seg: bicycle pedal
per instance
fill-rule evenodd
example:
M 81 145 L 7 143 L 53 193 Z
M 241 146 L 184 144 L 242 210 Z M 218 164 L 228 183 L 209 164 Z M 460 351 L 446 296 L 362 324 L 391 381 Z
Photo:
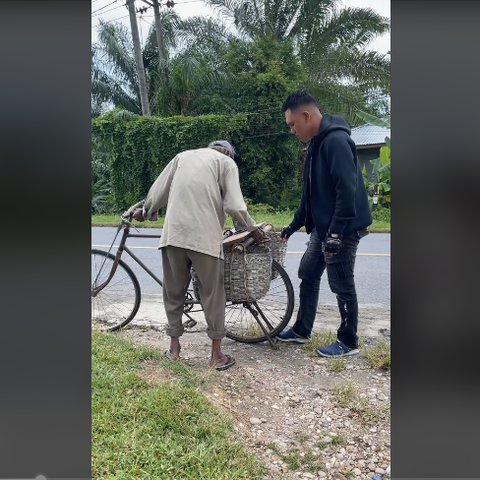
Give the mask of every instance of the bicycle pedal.
M 197 321 L 193 320 L 194 319 L 190 319 L 183 323 L 183 326 L 186 328 L 192 328 L 196 326 L 197 325 Z

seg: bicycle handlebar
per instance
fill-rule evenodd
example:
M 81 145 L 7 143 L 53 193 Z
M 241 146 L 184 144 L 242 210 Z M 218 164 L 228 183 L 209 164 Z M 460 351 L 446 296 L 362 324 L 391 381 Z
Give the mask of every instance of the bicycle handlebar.
M 121 215 L 121 219 L 129 224 L 135 210 L 136 209 L 144 205 L 145 200 L 143 199 L 130 207 L 123 213 Z

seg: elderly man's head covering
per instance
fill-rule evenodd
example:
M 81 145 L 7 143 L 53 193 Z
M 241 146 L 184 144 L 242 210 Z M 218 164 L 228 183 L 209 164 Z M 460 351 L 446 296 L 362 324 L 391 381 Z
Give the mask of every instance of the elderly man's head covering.
M 217 140 L 212 142 L 207 146 L 210 148 L 219 147 L 225 150 L 230 157 L 233 158 L 235 154 L 235 152 L 234 148 L 228 141 L 224 140 Z

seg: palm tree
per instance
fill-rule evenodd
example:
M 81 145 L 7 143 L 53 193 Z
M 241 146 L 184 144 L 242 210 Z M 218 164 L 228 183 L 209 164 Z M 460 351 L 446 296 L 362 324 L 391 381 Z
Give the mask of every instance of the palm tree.
M 222 90 L 228 79 L 228 74 L 221 62 L 221 53 L 233 37 L 224 26 L 204 17 L 192 17 L 185 20 L 177 18 L 172 33 L 172 46 L 165 59 L 159 60 L 156 38 L 151 31 L 145 49 L 145 54 L 150 81 L 150 92 L 156 104 L 155 113 L 163 115 L 187 115 L 204 113 L 204 109 L 209 110 L 208 105 L 201 105 L 209 97 Z
M 101 112 L 102 106 L 111 105 L 136 113 L 141 113 L 140 101 L 136 74 L 132 40 L 129 30 L 123 25 L 116 23 L 107 23 L 101 21 L 99 27 L 99 43 L 92 46 L 92 83 L 91 87 L 92 95 L 92 103 L 97 106 L 97 110 Z
M 92 104 L 97 105 L 105 104 L 115 107 L 121 108 L 134 113 L 141 113 L 140 100 L 132 38 L 129 29 L 117 22 L 112 23 L 100 21 L 98 37 L 98 43 L 92 46 Z M 164 44 L 169 49 L 176 47 L 175 31 L 179 18 L 174 11 L 163 11 L 161 20 L 164 26 Z M 156 42 L 155 32 L 152 27 L 143 53 L 143 57 L 150 93 L 149 98 L 151 106 L 154 97 L 152 93 L 152 74 L 151 70 L 153 65 L 151 51 L 152 42 Z M 155 54 L 158 56 L 158 49 Z
M 389 93 L 390 63 L 387 57 L 376 52 L 366 50 L 367 44 L 377 36 L 389 31 L 389 21 L 371 9 L 357 8 L 338 9 L 339 0 L 206 0 L 209 4 L 218 8 L 221 14 L 233 22 L 239 36 L 249 40 L 272 35 L 280 41 L 287 40 L 293 42 L 295 49 L 308 73 L 308 80 L 306 87 L 321 99 L 327 99 L 330 104 L 335 98 L 337 103 L 349 106 L 351 113 L 361 105 L 358 101 L 377 91 Z
M 175 12 L 169 10 L 161 12 L 164 34 L 164 44 L 166 48 L 160 61 L 158 53 L 157 40 L 154 27 L 150 29 L 143 51 L 143 59 L 146 72 L 148 93 L 151 110 L 158 114 L 167 115 L 201 113 L 195 111 L 195 104 L 198 103 L 199 94 L 220 88 L 226 81 L 225 71 L 220 66 L 218 54 L 231 36 L 223 26 L 203 17 L 192 18 L 182 21 Z M 101 22 L 99 28 L 99 42 L 92 48 L 92 116 L 96 116 L 108 106 L 120 108 L 137 114 L 141 113 L 140 100 L 135 65 L 133 47 L 129 30 L 121 24 Z

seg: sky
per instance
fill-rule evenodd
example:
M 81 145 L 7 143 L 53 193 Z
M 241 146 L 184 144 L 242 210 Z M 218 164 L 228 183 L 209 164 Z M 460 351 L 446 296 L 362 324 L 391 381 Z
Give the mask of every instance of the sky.
M 100 19 L 107 21 L 117 20 L 130 28 L 128 11 L 125 5 L 125 0 L 92 0 L 92 44 L 97 40 L 97 26 Z M 206 5 L 202 0 L 178 0 L 173 7 L 181 18 L 187 18 L 191 16 L 210 16 L 214 18 L 218 18 L 218 14 L 216 10 L 211 7 Z M 341 5 L 345 7 L 371 8 L 381 15 L 390 18 L 390 0 L 342 0 Z M 153 9 L 149 8 L 147 12 L 143 14 L 137 14 L 137 20 L 142 42 L 146 37 L 148 32 L 153 22 Z M 390 33 L 387 33 L 373 40 L 367 48 L 385 54 L 390 50 Z M 137 9 L 148 5 L 141 0 L 137 0 L 135 3 Z

